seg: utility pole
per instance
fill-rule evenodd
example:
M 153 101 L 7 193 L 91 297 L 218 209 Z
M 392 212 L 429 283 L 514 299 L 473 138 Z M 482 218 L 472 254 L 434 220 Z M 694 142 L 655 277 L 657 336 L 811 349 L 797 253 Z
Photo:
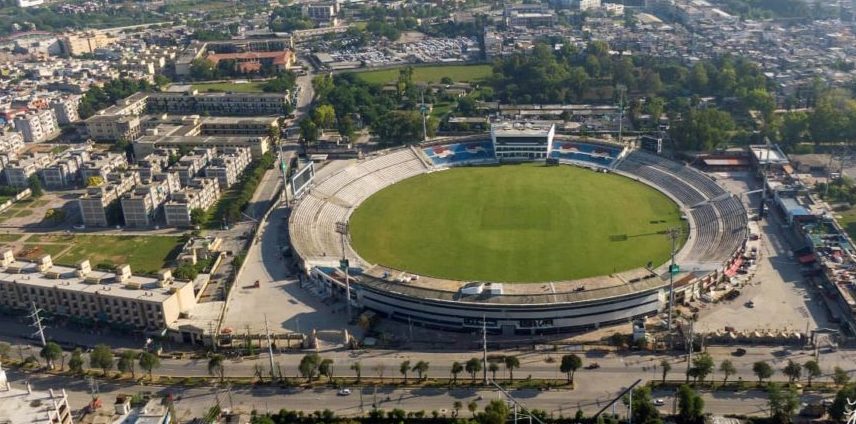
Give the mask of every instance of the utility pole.
M 506 397 L 508 401 L 512 403 L 515 407 L 517 412 L 518 409 L 523 415 L 529 416 L 530 424 L 533 418 L 540 424 L 545 424 L 542 420 L 537 417 L 532 415 L 530 411 L 522 404 L 515 399 L 512 395 L 494 381 L 490 379 L 489 384 L 493 385 L 500 393 Z
M 340 267 L 345 274 L 346 298 L 346 312 L 347 322 L 350 323 L 352 318 L 351 303 L 351 296 L 349 272 L 349 262 L 346 256 L 346 246 L 345 242 L 348 232 L 348 222 L 338 222 L 337 221 L 335 231 L 341 235 L 342 258 L 340 262 Z
M 619 94 L 619 131 L 618 138 L 619 143 L 623 143 L 623 125 L 624 107 L 626 87 L 622 84 L 618 84 L 616 88 Z
M 679 229 L 675 228 L 671 228 L 668 233 L 671 240 L 671 259 L 669 269 L 669 296 L 668 319 L 668 326 L 667 326 L 669 334 L 670 346 L 672 343 L 672 333 L 673 311 L 675 300 L 674 285 L 675 257 L 676 242 L 679 235 Z
M 281 138 L 279 142 L 280 166 L 283 186 L 283 196 L 286 203 L 289 201 L 288 193 L 287 172 L 287 165 L 285 161 L 285 157 L 283 149 L 284 146 L 284 142 Z
M 270 372 L 272 380 L 276 377 L 274 370 L 273 352 L 272 347 L 272 343 L 266 314 L 264 315 L 265 325 L 265 329 L 268 346 Z
M 422 91 L 421 96 L 421 100 L 420 111 L 422 116 L 423 136 L 423 142 L 427 141 L 427 119 L 426 117 L 427 107 L 424 101 L 424 91 Z
M 487 361 L 487 350 L 486 327 L 486 319 L 484 314 L 483 316 L 483 326 L 482 330 L 483 346 L 483 362 L 482 366 L 483 370 L 483 384 L 488 386 L 487 371 L 488 366 Z
M 687 344 L 688 347 L 687 352 L 687 364 L 686 371 L 687 381 L 689 378 L 690 371 L 692 364 L 692 360 L 694 348 L 694 322 L 691 318 L 689 321 L 689 338 Z
M 39 336 L 42 348 L 46 346 L 46 339 L 44 333 L 44 327 L 42 324 L 42 319 L 39 314 L 44 311 L 37 307 L 35 302 L 31 302 L 32 307 L 32 311 L 29 317 L 34 322 L 30 325 L 37 329 L 33 336 Z

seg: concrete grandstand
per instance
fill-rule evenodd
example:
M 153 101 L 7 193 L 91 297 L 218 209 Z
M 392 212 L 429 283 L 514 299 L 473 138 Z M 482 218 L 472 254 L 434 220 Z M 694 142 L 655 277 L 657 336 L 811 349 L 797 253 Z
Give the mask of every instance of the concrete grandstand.
M 351 304 L 394 319 L 434 328 L 458 331 L 482 328 L 483 321 L 490 333 L 508 335 L 545 334 L 583 330 L 657 314 L 668 301 L 669 274 L 666 263 L 580 280 L 530 284 L 518 284 L 446 280 L 413 274 L 363 260 L 337 232 L 337 224 L 348 222 L 350 215 L 363 201 L 386 187 L 414 176 L 455 166 L 499 163 L 491 140 L 470 138 L 437 142 L 417 148 L 409 147 L 383 152 L 348 167 L 315 184 L 298 202 L 292 212 L 289 223 L 293 248 L 299 257 L 305 280 L 327 295 L 344 298 L 346 275 L 339 267 L 343 251 L 350 264 Z M 689 225 L 688 240 L 675 256 L 682 269 L 674 275 L 677 302 L 697 297 L 708 287 L 728 276 L 745 247 L 748 218 L 741 201 L 700 171 L 673 161 L 604 141 L 558 137 L 550 142 L 546 157 L 565 163 L 615 173 L 651 186 L 668 196 L 679 205 Z

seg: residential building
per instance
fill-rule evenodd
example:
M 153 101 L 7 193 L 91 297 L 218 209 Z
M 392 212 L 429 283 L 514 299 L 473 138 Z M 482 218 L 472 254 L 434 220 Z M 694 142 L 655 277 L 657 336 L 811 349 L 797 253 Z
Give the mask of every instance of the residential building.
M 313 3 L 311 4 L 305 4 L 302 9 L 302 15 L 322 25 L 336 26 L 337 25 L 338 3 Z
M 141 122 L 139 116 L 125 115 L 94 115 L 86 120 L 86 127 L 90 138 L 96 141 L 116 141 L 121 139 L 128 140 L 133 140 L 141 134 Z
M 214 116 L 286 116 L 291 109 L 289 95 L 282 93 L 198 93 L 195 89 L 187 92 L 161 92 L 148 94 L 148 110 L 153 113 L 192 114 L 206 114 Z
M 205 176 L 209 178 L 216 178 L 221 189 L 227 189 L 240 180 L 241 176 L 251 162 L 251 156 L 249 148 L 239 147 L 228 148 L 212 159 L 208 166 L 205 169 Z
M 154 225 L 157 219 L 159 210 L 162 205 L 168 198 L 171 192 L 169 183 L 166 179 L 161 181 L 145 185 L 140 185 L 136 187 L 131 191 L 123 195 L 120 201 L 124 218 L 125 225 L 131 227 L 148 227 Z
M 65 390 L 56 390 L 50 389 L 46 392 L 36 391 L 31 388 L 30 383 L 26 382 L 24 388 L 13 388 L 0 363 L 0 422 L 6 423 L 47 424 L 73 424 L 72 411 L 68 403 L 68 397 Z M 0 293 L 2 293 L 2 283 L 0 283 Z
M 0 153 L 16 153 L 25 147 L 23 135 L 19 132 L 10 131 L 0 135 Z
M 41 5 L 45 3 L 45 0 L 17 0 L 17 3 L 16 1 L 17 6 L 21 8 L 25 8 L 37 6 Z
M 96 50 L 116 42 L 117 39 L 105 33 L 94 31 L 65 35 L 59 39 L 64 53 L 70 56 L 79 56 L 85 54 L 94 54 Z
M 526 27 L 528 28 L 546 26 L 553 26 L 556 22 L 556 14 L 545 5 L 539 4 L 518 4 L 514 5 L 508 5 L 504 10 L 504 17 L 507 25 L 511 26 Z
M 200 135 L 243 136 L 266 136 L 279 133 L 279 120 L 275 117 L 224 117 L 204 117 L 200 119 Z
M 83 163 L 80 170 L 82 179 L 84 182 L 90 177 L 96 176 L 106 180 L 108 175 L 114 172 L 127 167 L 128 164 L 126 156 L 123 154 L 108 152 L 109 153 L 96 154 L 92 155 L 91 158 Z
M 207 55 L 207 60 L 218 66 L 220 61 L 227 60 L 234 64 L 234 71 L 240 73 L 247 74 L 260 72 L 264 67 L 275 72 L 282 72 L 291 68 L 294 64 L 296 59 L 292 51 L 288 50 L 282 51 L 264 52 L 226 53 L 220 54 L 214 53 Z
M 140 183 L 139 173 L 135 171 L 131 171 L 120 174 L 116 173 L 108 175 L 108 181 L 101 185 L 96 187 L 89 187 L 86 193 L 78 199 L 78 203 L 83 224 L 87 226 L 103 227 L 111 225 L 115 220 L 115 216 L 122 212 L 118 210 L 112 211 L 110 209 L 119 208 L 118 200 L 125 193 L 129 191 L 136 185 Z
M 144 135 L 136 140 L 133 144 L 134 154 L 137 157 L 144 157 L 155 152 L 158 149 L 206 147 L 209 148 L 223 149 L 231 147 L 248 147 L 254 160 L 258 159 L 270 149 L 270 138 L 266 136 L 247 137 L 231 136 L 172 136 Z
M 29 178 L 50 164 L 51 160 L 50 155 L 38 154 L 37 155 L 24 157 L 11 161 L 4 165 L 3 171 L 6 177 L 6 181 L 9 186 L 22 188 L 29 186 Z
M 51 139 L 59 135 L 59 129 L 55 115 L 51 109 L 44 109 L 46 110 L 31 111 L 23 115 L 16 117 L 14 121 L 15 128 L 23 135 L 25 142 L 37 143 Z
M 167 225 L 178 227 L 190 227 L 193 225 L 191 217 L 192 211 L 196 209 L 206 210 L 214 204 L 219 197 L 219 185 L 217 179 L 211 178 L 199 178 L 190 181 L 189 185 L 171 196 L 171 200 L 164 204 L 164 213 Z
M 57 122 L 61 125 L 70 124 L 79 121 L 78 109 L 81 96 L 77 95 L 71 95 L 56 99 L 51 102 L 51 106 L 55 114 Z
M 192 283 L 174 281 L 169 270 L 161 271 L 156 278 L 133 276 L 129 265 L 118 266 L 115 272 L 105 272 L 93 270 L 88 260 L 80 261 L 75 268 L 53 265 L 50 255 L 45 255 L 35 263 L 16 261 L 10 248 L 0 253 L 0 306 L 15 310 L 30 310 L 33 304 L 48 313 L 90 322 L 99 322 L 120 327 L 154 331 L 165 331 L 178 320 L 181 314 L 189 312 L 196 304 Z

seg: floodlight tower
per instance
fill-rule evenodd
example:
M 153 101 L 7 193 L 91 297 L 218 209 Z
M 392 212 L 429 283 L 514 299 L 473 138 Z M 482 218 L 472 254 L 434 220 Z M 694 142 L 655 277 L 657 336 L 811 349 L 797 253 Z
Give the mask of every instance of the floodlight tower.
M 341 238 L 342 256 L 340 263 L 340 267 L 345 274 L 346 296 L 346 310 L 348 324 L 352 320 L 351 302 L 351 296 L 349 272 L 349 262 L 346 256 L 346 245 L 345 241 L 349 230 L 348 222 L 337 222 L 336 224 L 335 231 L 340 234 Z

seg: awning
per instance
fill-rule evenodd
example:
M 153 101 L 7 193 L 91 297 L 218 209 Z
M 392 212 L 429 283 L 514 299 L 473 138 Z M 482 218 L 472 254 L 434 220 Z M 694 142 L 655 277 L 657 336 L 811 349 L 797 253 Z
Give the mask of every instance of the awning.
M 727 277 L 731 277 L 737 274 L 738 269 L 739 269 L 743 262 L 743 258 L 737 258 L 729 267 L 724 273 Z

